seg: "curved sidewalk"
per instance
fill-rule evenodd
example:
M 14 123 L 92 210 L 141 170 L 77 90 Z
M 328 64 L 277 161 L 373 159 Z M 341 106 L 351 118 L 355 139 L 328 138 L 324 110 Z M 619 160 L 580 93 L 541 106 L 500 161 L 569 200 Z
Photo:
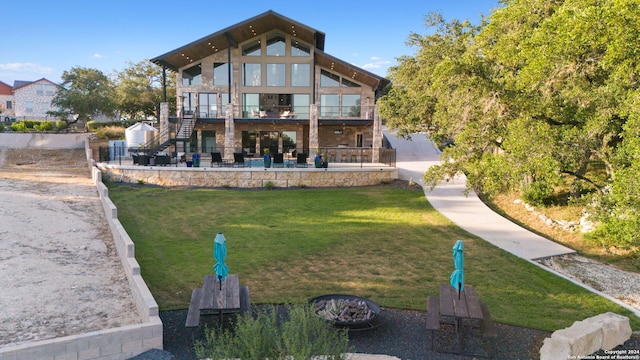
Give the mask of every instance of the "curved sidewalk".
M 458 226 L 500 248 L 524 259 L 532 260 L 571 253 L 575 251 L 545 238 L 523 228 L 504 218 L 493 211 L 482 202 L 473 191 L 464 194 L 466 180 L 464 176 L 460 176 L 448 182 L 441 182 L 432 190 L 424 187 L 423 175 L 430 166 L 439 163 L 440 152 L 428 138 L 427 134 L 412 134 L 412 140 L 401 139 L 385 129 L 384 133 L 390 143 L 396 150 L 396 165 L 401 179 L 407 180 L 411 179 L 423 186 L 426 197 L 433 207 Z

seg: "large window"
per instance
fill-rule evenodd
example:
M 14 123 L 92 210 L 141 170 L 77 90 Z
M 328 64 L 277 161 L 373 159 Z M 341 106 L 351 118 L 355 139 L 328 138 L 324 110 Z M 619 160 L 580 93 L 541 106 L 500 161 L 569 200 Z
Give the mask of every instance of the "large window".
M 309 112 L 310 104 L 310 94 L 292 94 L 292 103 L 293 107 L 292 109 L 295 114 L 295 118 L 303 118 L 308 119 L 310 116 Z
M 193 66 L 182 71 L 182 85 L 201 85 L 202 81 L 202 74 L 201 63 Z
M 360 95 L 350 94 L 343 94 L 342 97 L 342 117 L 359 117 L 361 110 L 361 99 Z
M 246 93 L 243 96 L 243 117 L 247 118 L 252 117 L 259 117 L 260 115 L 259 110 L 260 112 L 260 94 L 254 93 L 256 94 Z
M 229 93 L 222 93 L 220 94 L 221 102 L 221 115 L 224 117 L 226 114 L 226 105 L 230 103 L 230 97 Z
M 297 56 L 306 57 L 310 56 L 311 50 L 310 52 L 310 47 L 306 45 L 301 43 L 296 39 L 291 39 L 291 56 Z
M 261 64 L 249 63 L 243 63 L 243 86 L 261 86 Z
M 242 46 L 242 55 L 245 56 L 261 56 L 261 43 L 259 39 L 246 44 Z
M 217 117 L 217 93 L 199 93 L 198 99 L 199 107 L 199 118 L 213 118 Z
M 286 84 L 286 69 L 285 64 L 267 64 L 267 86 L 275 86 L 284 87 Z
M 187 92 L 183 92 L 182 96 L 183 98 L 183 114 L 188 115 L 192 115 L 194 112 L 196 104 L 195 99 L 195 93 Z
M 333 116 L 339 116 L 339 94 L 322 94 L 320 100 L 320 116 L 326 117 Z
M 285 56 L 286 39 L 283 35 L 279 34 L 271 34 L 267 36 L 267 41 L 266 52 L 267 56 Z
M 291 64 L 291 86 L 310 86 L 310 64 Z
M 357 88 L 361 87 L 360 85 L 347 79 L 343 78 L 342 81 L 342 87 L 357 87 Z
M 214 77 L 213 82 L 215 86 L 228 86 L 232 81 L 232 77 L 230 82 L 229 75 L 229 68 L 228 63 L 217 63 L 217 62 L 213 64 L 213 75 Z
M 339 87 L 340 83 L 340 77 L 337 75 L 329 72 L 325 70 L 321 70 L 321 74 L 320 85 L 322 87 Z

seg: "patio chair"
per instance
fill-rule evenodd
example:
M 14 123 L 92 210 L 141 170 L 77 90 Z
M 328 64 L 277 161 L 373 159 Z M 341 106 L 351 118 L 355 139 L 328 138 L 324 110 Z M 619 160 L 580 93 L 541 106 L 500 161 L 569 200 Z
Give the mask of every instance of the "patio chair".
M 273 157 L 273 167 L 284 167 L 284 157 L 283 153 L 275 153 Z
M 212 152 L 211 155 L 211 166 L 215 166 L 213 165 L 215 164 L 220 167 L 221 166 L 225 165 L 225 164 L 224 160 L 223 160 L 220 152 Z
M 244 154 L 242 153 L 234 153 L 234 161 L 233 165 L 239 167 L 244 167 L 245 165 L 244 158 Z
M 296 167 L 308 167 L 307 159 L 308 155 L 305 153 L 299 153 L 297 154 Z

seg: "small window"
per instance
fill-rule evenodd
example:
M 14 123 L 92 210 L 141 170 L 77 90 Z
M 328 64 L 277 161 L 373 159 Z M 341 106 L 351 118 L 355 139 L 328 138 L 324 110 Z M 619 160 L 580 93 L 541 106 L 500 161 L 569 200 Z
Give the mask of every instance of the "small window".
M 342 87 L 361 87 L 360 85 L 347 79 L 343 78 L 342 81 Z
M 233 81 L 229 79 L 229 68 L 228 63 L 214 63 L 213 67 L 214 85 L 219 86 L 228 86 Z M 231 74 L 232 78 L 234 76 Z
M 251 42 L 242 46 L 242 55 L 245 56 L 261 56 L 261 44 L 260 40 L 255 40 Z
M 310 52 L 310 47 L 306 45 L 299 42 L 298 40 L 292 39 L 291 42 L 291 56 L 295 56 L 304 57 L 310 56 L 311 50 Z
M 339 87 L 340 83 L 340 78 L 339 76 L 329 72 L 325 70 L 321 70 L 321 74 L 320 85 L 322 87 Z
M 182 71 L 182 85 L 201 85 L 202 81 L 202 72 L 201 63 L 193 66 Z
M 267 45 L 266 50 L 267 56 L 285 56 L 286 39 L 283 35 L 279 34 L 271 34 L 267 36 Z
M 7 101 L 6 104 L 6 109 L 12 109 L 12 103 L 11 101 Z
M 42 84 L 36 84 L 36 95 L 42 96 L 43 94 L 44 96 L 44 85 Z

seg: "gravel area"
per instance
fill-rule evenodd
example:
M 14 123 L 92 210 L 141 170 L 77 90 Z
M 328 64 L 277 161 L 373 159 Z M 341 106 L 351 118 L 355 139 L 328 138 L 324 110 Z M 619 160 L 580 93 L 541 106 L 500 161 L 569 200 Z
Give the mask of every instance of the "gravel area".
M 496 324 L 497 336 L 484 339 L 478 329 L 465 328 L 463 343 L 464 356 L 446 352 L 456 350 L 455 334 L 452 326 L 444 325 L 439 334 L 434 337 L 432 342 L 431 334 L 426 330 L 426 315 L 425 311 L 384 308 L 382 312 L 382 324 L 377 328 L 349 333 L 350 343 L 354 353 L 367 354 L 387 355 L 405 360 L 421 360 L 425 359 L 446 360 L 483 358 L 488 356 L 492 359 L 538 359 L 543 340 L 552 334 L 549 332 L 528 328 L 500 324 Z M 131 360 L 197 360 L 193 348 L 194 341 L 204 338 L 202 327 L 198 330 L 185 329 L 186 310 L 160 312 L 160 316 L 164 325 L 164 351 L 152 351 L 139 355 Z M 624 344 L 616 348 L 616 350 L 640 349 L 640 334 L 636 333 Z M 204 326 L 219 326 L 216 315 L 204 320 Z M 230 326 L 231 317 L 226 315 L 224 326 Z
M 611 265 L 598 262 L 575 254 L 551 257 L 538 262 L 546 266 L 575 280 L 621 301 L 628 304 L 636 309 L 640 310 L 640 273 L 627 272 Z

